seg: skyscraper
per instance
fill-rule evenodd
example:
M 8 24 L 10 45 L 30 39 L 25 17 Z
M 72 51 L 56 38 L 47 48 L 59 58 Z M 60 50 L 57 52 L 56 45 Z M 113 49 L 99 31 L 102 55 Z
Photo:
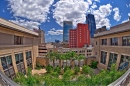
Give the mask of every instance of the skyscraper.
M 70 29 L 69 34 L 69 47 L 72 48 L 81 48 L 85 46 L 90 45 L 90 33 L 88 28 L 88 24 L 85 24 L 79 23 L 78 22 L 77 27 L 76 29 Z
M 63 42 L 68 42 L 69 40 L 69 30 L 72 29 L 73 25 L 72 26 L 72 21 L 63 21 Z
M 94 36 L 94 35 L 96 28 L 95 18 L 94 15 L 90 14 L 89 13 L 86 17 L 86 25 L 87 23 L 90 31 L 90 37 L 93 38 Z

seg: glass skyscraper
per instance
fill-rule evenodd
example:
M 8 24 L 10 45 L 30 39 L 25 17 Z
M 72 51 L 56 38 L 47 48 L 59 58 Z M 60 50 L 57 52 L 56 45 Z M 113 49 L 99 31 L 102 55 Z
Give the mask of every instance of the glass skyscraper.
M 86 25 L 87 23 L 90 31 L 90 37 L 93 38 L 95 33 L 96 27 L 95 19 L 94 15 L 90 14 L 89 13 L 86 17 Z
M 69 40 L 69 30 L 73 28 L 73 26 L 72 21 L 63 21 L 63 42 L 68 42 Z

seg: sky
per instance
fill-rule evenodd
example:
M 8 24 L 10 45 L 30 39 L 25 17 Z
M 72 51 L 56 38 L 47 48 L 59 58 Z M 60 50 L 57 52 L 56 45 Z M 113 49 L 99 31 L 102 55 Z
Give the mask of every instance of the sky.
M 85 23 L 86 19 L 86 15 L 89 13 L 93 14 L 95 16 L 96 26 L 97 29 L 103 26 L 106 26 L 108 30 L 111 27 L 125 22 L 128 21 L 128 16 L 130 16 L 130 0 L 0 0 L 0 17 L 15 23 L 25 27 L 29 29 L 34 29 L 32 28 L 38 29 L 39 27 L 43 30 L 45 31 L 45 41 L 48 42 L 55 42 L 53 41 L 58 40 L 62 41 L 63 35 L 63 30 L 62 25 L 63 27 L 63 21 L 72 21 L 73 23 L 73 28 L 76 28 L 78 22 L 79 23 Z

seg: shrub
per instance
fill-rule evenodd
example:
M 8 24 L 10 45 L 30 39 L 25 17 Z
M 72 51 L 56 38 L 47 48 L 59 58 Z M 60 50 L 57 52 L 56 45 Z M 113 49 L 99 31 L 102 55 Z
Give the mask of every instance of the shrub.
M 70 67 L 66 66 L 65 65 L 64 72 L 67 72 L 65 71 L 70 70 Z
M 58 66 L 54 68 L 54 72 L 60 73 L 61 72 L 61 68 Z
M 77 73 L 78 75 L 78 73 L 80 70 L 80 68 L 76 66 L 74 69 L 76 75 Z
M 53 67 L 49 65 L 47 66 L 46 67 L 47 73 L 51 73 L 53 71 Z
M 63 78 L 65 81 L 70 80 L 71 76 L 75 73 L 71 70 L 69 69 L 63 74 Z
M 97 67 L 98 62 L 96 61 L 92 61 L 90 65 L 90 67 L 96 69 L 94 68 L 98 68 Z

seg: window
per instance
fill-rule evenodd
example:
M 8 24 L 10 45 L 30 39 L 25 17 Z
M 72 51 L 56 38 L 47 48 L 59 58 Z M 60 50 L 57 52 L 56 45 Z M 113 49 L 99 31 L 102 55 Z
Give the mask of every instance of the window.
M 23 44 L 23 37 L 19 36 L 14 36 L 14 43 L 15 45 L 19 45 Z
M 95 55 L 97 55 L 97 52 L 95 52 Z
M 118 43 L 118 38 L 111 38 L 111 45 L 116 45 L 117 47 Z
M 112 53 L 110 53 L 109 61 L 108 65 L 108 69 L 110 69 L 112 64 L 115 63 L 116 63 L 117 57 L 119 55 Z
M 129 65 L 130 61 L 130 56 L 121 55 L 121 57 L 119 67 L 118 69 L 120 70 L 127 69 Z
M 25 75 L 26 72 L 23 59 L 23 53 L 17 53 L 19 54 L 15 54 L 15 58 L 18 71 L 19 72 L 24 73 Z
M 102 45 L 107 45 L 107 39 L 102 39 Z
M 126 37 L 122 37 L 122 45 L 125 46 L 130 46 L 130 36 L 124 36 Z
M 106 64 L 106 62 L 107 52 L 101 51 L 101 58 L 100 62 L 104 64 Z
M 96 44 L 97 46 L 97 41 Z
M 27 66 L 32 68 L 32 58 L 31 51 L 27 51 L 26 54 L 26 56 Z
M 7 56 L 1 57 L 1 62 L 5 75 L 12 79 L 16 76 L 15 75 L 14 68 L 12 62 L 12 58 L 10 54 L 9 56 Z

